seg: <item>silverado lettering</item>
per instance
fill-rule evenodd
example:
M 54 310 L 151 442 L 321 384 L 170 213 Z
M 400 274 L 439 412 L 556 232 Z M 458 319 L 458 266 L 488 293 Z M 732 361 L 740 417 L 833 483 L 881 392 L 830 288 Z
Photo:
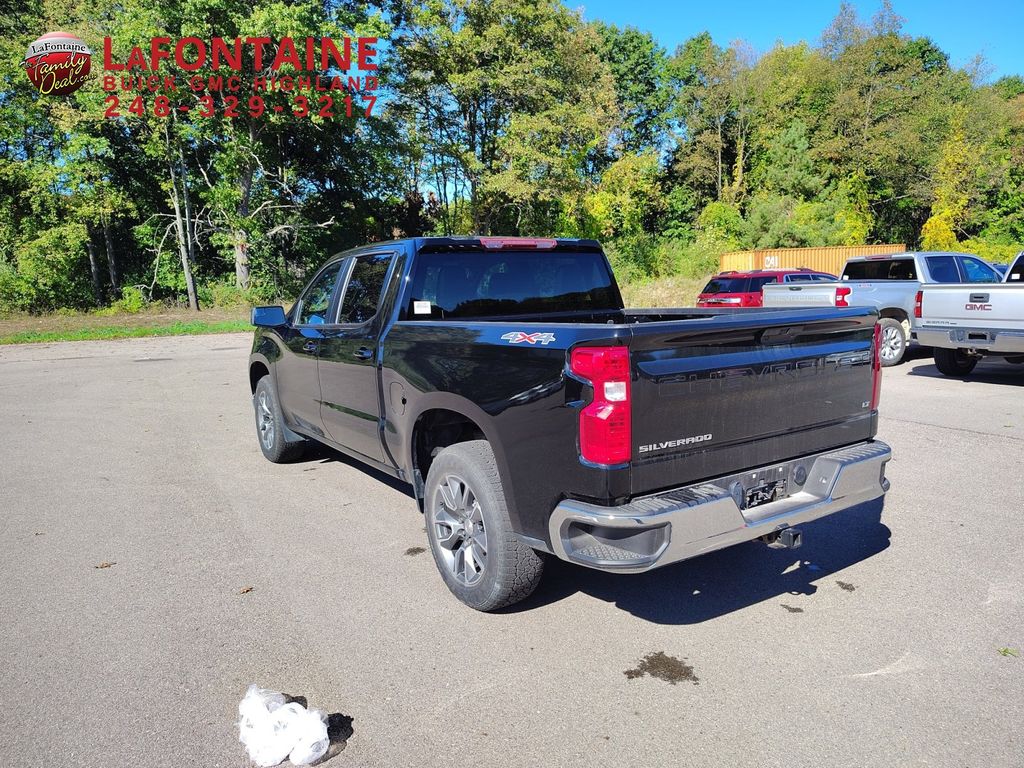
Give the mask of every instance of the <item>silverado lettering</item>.
M 652 444 L 644 445 L 639 445 L 638 452 L 643 453 L 657 451 L 669 448 L 673 448 L 712 440 L 714 435 L 710 434 L 697 435 L 679 439 Z

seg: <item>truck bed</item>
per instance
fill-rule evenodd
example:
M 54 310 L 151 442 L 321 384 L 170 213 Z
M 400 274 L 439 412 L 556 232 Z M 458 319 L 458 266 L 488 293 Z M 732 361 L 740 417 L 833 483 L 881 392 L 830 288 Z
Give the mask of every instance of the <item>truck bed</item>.
M 876 431 L 877 413 L 873 408 L 872 344 L 876 315 L 872 309 L 831 309 L 763 310 L 683 309 L 621 310 L 591 316 L 563 313 L 521 320 L 458 321 L 397 321 L 388 331 L 383 345 L 382 392 L 420 391 L 408 404 L 416 413 L 419 398 L 435 403 L 470 401 L 481 405 L 479 418 L 505 476 L 510 512 L 520 532 L 544 540 L 549 514 L 567 495 L 591 503 L 614 505 L 658 491 L 868 440 Z M 567 351 L 580 345 L 626 345 L 630 351 L 632 426 L 632 458 L 621 466 L 591 466 L 579 459 L 578 410 L 591 399 L 593 391 L 567 371 Z M 389 451 L 396 456 L 411 442 L 409 413 L 397 413 L 390 404 L 384 434 Z M 540 342 L 513 343 L 517 335 L 551 334 Z

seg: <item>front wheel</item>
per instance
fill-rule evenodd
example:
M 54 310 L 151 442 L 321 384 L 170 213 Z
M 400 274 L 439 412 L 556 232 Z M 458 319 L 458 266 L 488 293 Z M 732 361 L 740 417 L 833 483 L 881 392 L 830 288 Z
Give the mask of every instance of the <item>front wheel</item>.
M 978 361 L 977 357 L 969 355 L 962 349 L 935 348 L 933 352 L 934 360 L 936 366 L 940 372 L 947 376 L 964 376 L 970 373 L 975 367 Z
M 269 374 L 259 380 L 253 397 L 258 441 L 263 455 L 272 463 L 284 463 L 296 460 L 303 454 L 306 444 L 305 440 L 288 440 L 288 433 L 285 428 L 283 415 Z
M 907 348 L 907 335 L 904 325 L 894 318 L 880 318 L 879 323 L 881 329 L 880 352 L 881 363 L 883 367 L 889 367 L 898 364 L 903 358 Z
M 460 601 L 477 610 L 492 611 L 518 602 L 529 596 L 540 582 L 544 564 L 542 558 L 513 533 L 493 452 L 486 440 L 477 440 L 456 444 L 443 449 L 435 458 L 427 475 L 424 504 L 428 539 L 435 562 L 447 587 Z

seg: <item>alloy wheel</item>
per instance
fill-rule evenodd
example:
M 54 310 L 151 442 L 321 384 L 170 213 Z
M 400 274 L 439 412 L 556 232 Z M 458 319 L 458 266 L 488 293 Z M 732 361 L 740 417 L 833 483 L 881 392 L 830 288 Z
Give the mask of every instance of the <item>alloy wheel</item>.
M 486 567 L 487 553 L 487 539 L 480 504 L 474 491 L 465 480 L 457 476 L 449 474 L 444 477 L 439 485 L 432 504 L 431 519 L 441 558 L 451 574 L 463 585 L 472 586 L 482 578 Z
M 903 345 L 903 339 L 900 330 L 897 326 L 885 326 L 882 331 L 881 346 L 880 353 L 882 358 L 888 361 L 896 360 L 900 356 Z
M 271 450 L 274 443 L 275 431 L 273 413 L 266 391 L 261 391 L 257 399 L 257 423 L 260 439 L 263 446 L 266 450 Z

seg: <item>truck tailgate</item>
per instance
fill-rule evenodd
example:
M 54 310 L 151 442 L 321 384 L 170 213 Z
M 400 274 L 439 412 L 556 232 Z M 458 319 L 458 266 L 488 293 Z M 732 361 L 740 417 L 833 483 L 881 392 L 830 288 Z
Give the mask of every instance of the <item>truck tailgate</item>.
M 630 345 L 634 370 L 631 492 L 635 495 L 753 468 L 869 439 L 875 432 L 877 412 L 872 410 L 874 310 L 860 308 L 841 310 L 746 311 L 681 322 L 635 323 Z
M 922 315 L 919 325 L 972 328 L 987 328 L 1016 331 L 1024 331 L 1024 285 L 1000 284 L 942 284 L 922 286 Z
M 837 283 L 821 283 L 817 284 L 803 283 L 798 284 L 776 283 L 766 285 L 762 288 L 763 302 L 764 307 L 834 307 L 836 294 Z

